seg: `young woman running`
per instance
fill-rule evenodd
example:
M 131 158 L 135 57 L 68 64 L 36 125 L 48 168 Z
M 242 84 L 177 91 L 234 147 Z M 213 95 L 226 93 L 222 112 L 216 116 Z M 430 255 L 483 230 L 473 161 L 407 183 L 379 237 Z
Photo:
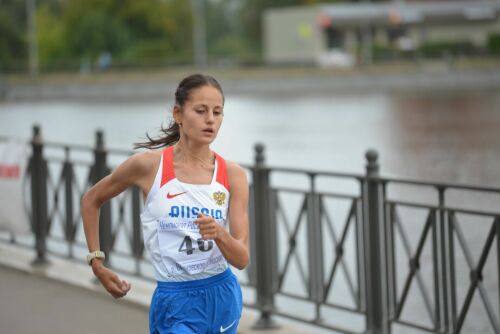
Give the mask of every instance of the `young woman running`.
M 104 254 L 100 252 L 98 232 L 99 207 L 134 184 L 142 189 L 145 201 L 141 219 L 145 247 L 153 264 L 157 286 L 152 298 L 149 316 L 151 334 L 182 333 L 236 333 L 242 309 L 241 289 L 236 278 L 229 268 L 229 264 L 239 269 L 245 268 L 249 261 L 248 232 L 248 185 L 244 170 L 236 164 L 225 160 L 208 147 L 216 137 L 223 119 L 224 95 L 219 83 L 211 76 L 195 74 L 183 79 L 177 88 L 173 110 L 173 121 L 168 129 L 162 129 L 164 136 L 155 140 L 148 136 L 149 142 L 135 145 L 152 150 L 133 155 L 89 190 L 82 199 L 82 214 L 85 234 L 89 251 L 88 260 L 95 275 L 110 294 L 116 298 L 124 297 L 132 286 L 103 265 Z

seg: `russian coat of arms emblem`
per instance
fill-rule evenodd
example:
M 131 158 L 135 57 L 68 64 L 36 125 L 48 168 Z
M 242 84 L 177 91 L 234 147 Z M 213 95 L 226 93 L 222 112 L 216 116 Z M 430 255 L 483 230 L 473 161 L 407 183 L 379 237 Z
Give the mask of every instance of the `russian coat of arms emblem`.
M 223 192 L 219 191 L 213 193 L 213 198 L 218 205 L 221 206 L 223 205 L 225 200 L 226 196 Z

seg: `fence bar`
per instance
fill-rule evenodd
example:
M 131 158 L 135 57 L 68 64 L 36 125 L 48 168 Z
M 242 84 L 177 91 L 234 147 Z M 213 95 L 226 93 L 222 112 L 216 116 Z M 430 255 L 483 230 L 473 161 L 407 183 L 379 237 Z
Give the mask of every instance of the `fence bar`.
M 452 212 L 448 212 L 448 247 L 449 253 L 447 257 L 448 262 L 449 278 L 449 283 L 448 287 L 450 299 L 450 310 L 451 328 L 453 333 L 457 332 L 457 307 L 456 284 L 455 261 L 454 238 L 454 233 L 455 228 L 454 223 L 454 212 L 450 211 Z
M 47 264 L 48 260 L 46 258 L 46 238 L 48 230 L 47 185 L 47 164 L 43 156 L 43 140 L 41 134 L 40 127 L 36 125 L 33 128 L 33 135 L 31 143 L 33 151 L 30 164 L 31 172 L 31 193 L 32 215 L 32 227 L 36 240 L 35 244 L 36 250 L 36 257 L 32 264 L 35 265 L 40 265 Z
M 397 290 L 398 292 L 397 283 L 397 279 L 396 274 L 397 270 L 395 257 L 396 253 L 395 234 L 395 211 L 396 209 L 394 204 L 389 204 L 385 206 L 385 225 L 387 236 L 387 243 L 386 251 L 388 254 L 388 261 L 387 265 L 388 275 L 387 285 L 388 293 L 388 316 L 392 319 L 396 319 L 397 301 Z M 384 194 L 384 200 L 386 198 Z
M 385 232 L 385 247 L 387 266 L 387 287 L 388 313 L 389 319 L 394 319 L 397 307 L 397 279 L 396 275 L 395 244 L 393 218 L 393 211 L 395 208 L 393 204 L 387 204 L 387 184 L 383 181 L 383 198 L 384 222 L 383 224 Z
M 447 333 L 450 327 L 449 296 L 448 289 L 449 291 L 448 274 L 448 264 L 447 257 L 450 256 L 449 252 L 447 248 L 447 229 L 448 225 L 445 218 L 445 194 L 446 188 L 438 186 L 437 188 L 438 192 L 439 200 L 439 227 L 438 231 L 440 236 L 439 240 L 441 247 L 440 251 L 441 255 L 441 261 L 440 266 L 442 270 L 441 279 L 441 286 L 443 305 L 442 305 L 444 325 L 444 331 Z
M 135 259 L 136 270 L 136 274 L 140 275 L 140 260 L 142 257 L 144 247 L 142 238 L 141 229 L 141 224 L 140 217 L 141 209 L 140 204 L 142 195 L 139 187 L 135 186 L 131 188 L 132 194 L 131 198 L 132 200 L 131 206 L 132 204 L 132 253 Z
M 363 226 L 364 216 L 364 203 L 362 199 L 357 201 L 357 214 L 355 228 L 356 226 L 356 236 L 355 240 L 356 244 L 356 260 L 357 279 L 359 293 L 358 294 L 358 306 L 360 311 L 365 312 L 366 310 L 366 295 L 365 291 L 366 287 L 365 283 L 365 270 L 364 263 L 365 255 L 364 230 Z M 363 194 L 364 185 L 365 183 L 364 181 L 360 181 L 360 194 Z
M 497 283 L 500 287 L 500 216 L 497 216 L 494 221 L 496 234 L 497 256 Z M 499 306 L 500 304 L 500 288 L 498 292 L 499 294 Z M 499 317 L 500 319 L 500 315 L 499 313 Z
M 384 251 L 382 245 L 383 232 L 381 234 L 381 218 L 383 207 L 381 199 L 381 183 L 379 179 L 379 166 L 377 161 L 378 157 L 377 152 L 371 150 L 366 153 L 366 157 L 368 161 L 366 168 L 367 174 L 367 180 L 365 190 L 363 194 L 365 201 L 365 213 L 364 217 L 365 237 L 365 247 L 366 287 L 366 333 L 373 334 L 381 334 L 390 333 L 390 327 L 388 322 L 384 299 L 385 284 L 383 280 L 385 266 L 383 258 Z
M 105 264 L 108 266 L 112 248 L 112 237 L 111 214 L 111 205 L 109 201 L 100 207 L 99 227 L 99 238 L 100 250 L 104 251 L 106 254 Z M 94 163 L 91 175 L 92 184 L 95 184 L 110 173 L 110 170 L 107 166 L 107 152 L 104 145 L 103 131 L 96 131 L 96 145 L 94 151 Z
M 255 213 L 254 204 L 254 188 L 252 183 L 249 188 L 249 209 L 248 207 L 249 213 L 249 225 L 250 233 L 249 237 L 250 251 L 250 257 L 251 261 L 247 267 L 246 273 L 247 271 L 248 284 L 252 286 L 256 286 L 256 280 L 257 282 L 256 273 L 256 266 L 254 262 L 257 257 L 256 249 L 258 244 L 255 236 L 255 218 L 254 211 Z
M 316 303 L 316 321 L 320 321 L 320 310 L 319 306 L 324 299 L 324 272 L 323 249 L 322 227 L 321 220 L 321 196 L 315 193 L 314 174 L 310 175 L 311 192 L 307 194 L 307 237 L 308 259 L 309 278 L 308 283 L 309 295 L 311 300 Z
M 62 176 L 64 181 L 65 197 L 65 237 L 68 244 L 68 257 L 71 258 L 73 257 L 73 244 L 75 236 L 75 230 L 76 230 L 74 222 L 73 193 L 72 182 L 73 184 L 73 171 L 72 164 L 70 158 L 70 152 L 69 147 L 65 147 L 65 161 L 63 165 L 63 169 Z
M 439 262 L 440 260 L 439 255 L 438 238 L 439 230 L 437 222 L 437 212 L 435 211 L 433 212 L 432 233 L 432 251 L 433 265 L 434 283 L 434 287 L 435 303 L 434 301 L 435 309 L 435 323 L 434 330 L 442 330 L 441 309 L 440 275 L 439 277 L 440 267 Z
M 265 168 L 264 146 L 258 143 L 255 147 L 255 166 L 253 170 L 253 187 L 255 215 L 255 236 L 259 244 L 256 250 L 257 257 L 252 260 L 256 266 L 256 279 L 257 305 L 261 312 L 260 317 L 253 326 L 254 329 L 269 329 L 278 327 L 270 316 L 274 310 L 274 297 L 275 285 L 277 281 L 276 272 L 277 272 L 276 227 L 272 219 L 270 201 L 271 192 L 269 182 L 269 170 Z

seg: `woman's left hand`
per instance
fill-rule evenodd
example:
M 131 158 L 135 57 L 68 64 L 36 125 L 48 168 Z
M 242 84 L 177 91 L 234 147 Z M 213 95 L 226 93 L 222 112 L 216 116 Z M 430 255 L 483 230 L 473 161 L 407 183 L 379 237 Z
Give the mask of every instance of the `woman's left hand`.
M 202 239 L 207 240 L 215 240 L 221 237 L 225 231 L 216 221 L 214 218 L 201 214 L 199 214 L 197 219 L 193 222 L 199 226 L 199 229 Z

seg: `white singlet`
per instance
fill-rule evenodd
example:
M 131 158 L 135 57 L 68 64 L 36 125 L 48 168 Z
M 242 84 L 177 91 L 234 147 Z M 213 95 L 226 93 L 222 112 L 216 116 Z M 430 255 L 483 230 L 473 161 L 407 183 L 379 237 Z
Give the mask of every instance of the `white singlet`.
M 206 185 L 184 183 L 178 180 L 175 176 L 173 160 L 173 145 L 163 150 L 158 170 L 154 182 L 146 199 L 141 219 L 145 247 L 151 258 L 157 281 L 185 281 L 206 278 L 222 272 L 229 266 L 214 240 L 202 240 L 198 225 L 192 222 L 197 219 L 199 213 L 213 217 L 217 223 L 227 229 L 227 218 L 229 198 L 229 185 L 225 160 L 216 154 L 215 168 L 211 183 Z

